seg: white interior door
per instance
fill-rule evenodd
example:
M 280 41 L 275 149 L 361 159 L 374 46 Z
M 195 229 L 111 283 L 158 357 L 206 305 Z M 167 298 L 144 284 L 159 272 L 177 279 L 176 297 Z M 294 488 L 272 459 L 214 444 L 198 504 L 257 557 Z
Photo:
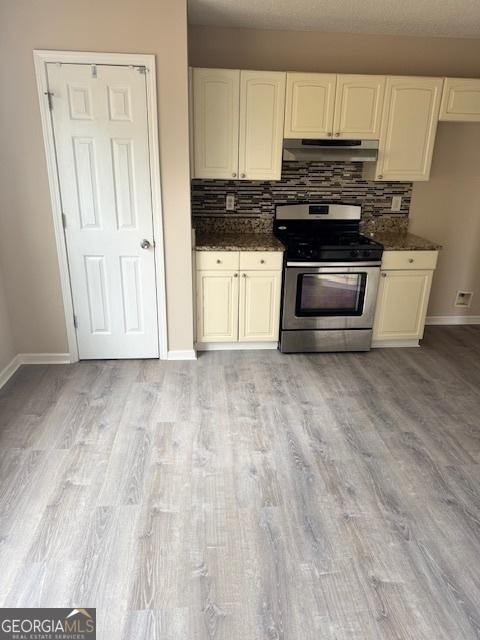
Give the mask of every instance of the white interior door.
M 126 358 L 151 358 L 159 356 L 154 244 L 148 140 L 146 89 L 144 69 L 139 67 L 48 63 L 47 70 L 49 91 L 52 95 L 52 116 L 72 293 L 77 329 L 79 359 Z

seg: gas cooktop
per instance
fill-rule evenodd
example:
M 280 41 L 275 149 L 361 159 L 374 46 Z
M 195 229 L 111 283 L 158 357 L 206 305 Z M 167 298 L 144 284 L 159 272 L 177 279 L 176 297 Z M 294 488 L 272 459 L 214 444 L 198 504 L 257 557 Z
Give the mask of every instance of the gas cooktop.
M 287 247 L 286 254 L 287 261 L 301 261 L 305 262 L 326 261 L 363 262 L 380 261 L 383 253 L 383 246 L 370 238 L 359 233 L 361 213 L 361 207 L 357 205 L 322 203 L 310 203 L 306 204 L 277 205 L 274 223 L 274 231 L 276 235 Z
M 355 261 L 360 260 L 381 260 L 383 249 L 382 245 L 367 237 L 357 233 L 339 233 L 338 235 L 330 234 L 324 236 L 308 237 L 298 234 L 282 236 L 282 241 L 287 247 L 286 256 L 288 260 L 318 261 L 333 260 Z

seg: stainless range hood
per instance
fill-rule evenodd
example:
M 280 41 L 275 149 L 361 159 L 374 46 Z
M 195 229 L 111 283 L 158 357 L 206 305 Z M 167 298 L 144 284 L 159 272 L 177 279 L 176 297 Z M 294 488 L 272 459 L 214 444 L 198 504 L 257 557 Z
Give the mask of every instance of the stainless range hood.
M 373 162 L 377 160 L 378 150 L 378 140 L 344 140 L 308 139 L 285 139 L 283 145 L 283 160 L 300 162 L 309 161 L 334 161 Z

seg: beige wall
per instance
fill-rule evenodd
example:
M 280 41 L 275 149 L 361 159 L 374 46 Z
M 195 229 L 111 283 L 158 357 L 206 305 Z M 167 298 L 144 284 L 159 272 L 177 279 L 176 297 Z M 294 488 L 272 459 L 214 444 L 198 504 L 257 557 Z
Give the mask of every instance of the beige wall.
M 149 53 L 156 54 L 159 114 L 160 150 L 166 257 L 169 350 L 191 349 L 193 340 L 188 131 L 188 98 L 186 0 L 110 0 L 73 2 L 62 0 L 2 0 L 0 4 L 0 77 L 3 89 L 0 104 L 0 119 L 2 130 L 0 189 L 0 253 L 9 274 L 15 274 L 4 283 L 18 352 L 66 352 L 67 347 L 41 127 L 33 64 L 32 49 L 41 49 Z
M 480 124 L 441 123 L 438 130 L 430 181 L 416 184 L 413 194 L 410 218 L 410 228 L 412 232 L 429 237 L 443 245 L 433 283 L 428 315 L 433 316 L 462 315 L 480 315 Z M 454 303 L 457 290 L 475 291 L 471 307 L 467 309 L 455 307 Z
M 464 39 L 430 38 L 284 31 L 278 31 L 189 26 L 189 61 L 192 66 L 219 66 L 229 68 L 240 68 L 357 73 L 480 76 L 480 40 Z
M 2 272 L 0 270 L 0 375 L 4 368 L 8 365 L 16 354 L 16 352 L 7 305 L 4 286 L 4 280 Z

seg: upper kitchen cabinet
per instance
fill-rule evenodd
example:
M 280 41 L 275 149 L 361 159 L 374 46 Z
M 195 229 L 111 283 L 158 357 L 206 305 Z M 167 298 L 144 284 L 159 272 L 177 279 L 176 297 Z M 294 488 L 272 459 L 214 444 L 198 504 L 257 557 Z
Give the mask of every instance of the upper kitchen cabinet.
M 440 110 L 440 121 L 446 121 L 469 122 L 480 122 L 480 79 L 445 78 L 443 92 Z
M 236 178 L 238 174 L 239 101 L 240 79 L 240 71 L 236 70 L 195 68 L 192 75 L 193 98 L 192 102 L 193 118 L 193 172 L 195 178 L 208 178 L 227 179 Z
M 333 130 L 335 137 L 363 139 L 379 139 L 385 86 L 385 77 L 373 75 L 338 75 L 337 80 Z
M 337 76 L 333 74 L 299 73 L 287 73 L 286 104 L 284 138 L 308 138 L 313 139 L 331 137 L 333 133 L 333 124 Z
M 379 139 L 385 83 L 385 76 L 320 74 L 310 73 L 287 73 L 285 125 L 284 137 L 318 139 L 333 137 L 340 137 L 362 139 Z
M 388 77 L 386 82 L 385 103 L 383 112 L 377 163 L 364 164 L 364 174 L 367 179 L 391 181 L 425 181 L 429 179 L 432 156 L 438 120 L 443 80 L 439 78 L 419 77 Z
M 281 164 L 285 95 L 285 73 L 194 68 L 192 72 L 193 152 L 193 178 L 225 179 L 278 180 L 281 176 Z
M 280 180 L 281 176 L 283 129 L 285 105 L 285 86 L 286 74 L 281 72 L 241 71 L 240 76 L 240 123 L 239 146 L 239 170 L 241 179 L 256 180 Z

